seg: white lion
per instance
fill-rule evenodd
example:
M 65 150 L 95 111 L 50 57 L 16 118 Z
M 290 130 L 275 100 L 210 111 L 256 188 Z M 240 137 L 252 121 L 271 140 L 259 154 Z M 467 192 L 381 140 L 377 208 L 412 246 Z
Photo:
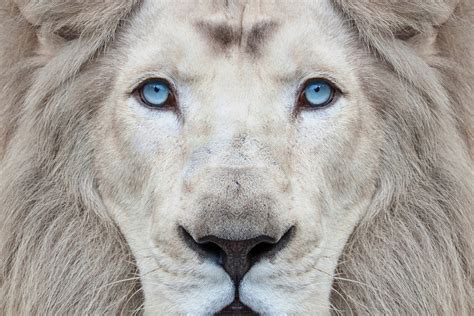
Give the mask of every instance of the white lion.
M 454 0 L 185 1 L 3 0 L 0 9 L 0 315 L 94 315 L 142 312 L 149 314 L 270 314 L 473 315 L 473 163 L 474 1 Z

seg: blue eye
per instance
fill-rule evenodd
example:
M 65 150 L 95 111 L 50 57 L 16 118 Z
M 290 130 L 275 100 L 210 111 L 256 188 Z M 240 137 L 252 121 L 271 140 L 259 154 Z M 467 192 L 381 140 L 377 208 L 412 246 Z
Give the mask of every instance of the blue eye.
M 334 97 L 335 91 L 331 84 L 324 80 L 316 80 L 308 83 L 305 88 L 303 92 L 304 99 L 306 107 L 312 107 L 314 108 L 323 107 L 331 103 Z
M 170 87 L 166 82 L 162 80 L 155 79 L 149 81 L 142 85 L 139 89 L 139 94 L 142 101 L 147 105 L 151 107 L 159 108 L 163 107 L 168 106 L 169 101 L 171 94 Z

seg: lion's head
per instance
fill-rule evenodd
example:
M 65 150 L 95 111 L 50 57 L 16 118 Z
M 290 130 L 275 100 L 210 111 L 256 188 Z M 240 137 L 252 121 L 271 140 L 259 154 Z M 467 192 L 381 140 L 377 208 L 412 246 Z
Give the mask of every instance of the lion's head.
M 100 314 L 144 311 L 148 314 L 212 314 L 216 313 L 307 314 L 351 313 L 362 314 L 470 314 L 472 307 L 473 213 L 472 125 L 473 39 L 473 6 L 470 1 L 171 1 L 8 1 L 1 4 L 0 93 L 0 311 L 6 314 Z

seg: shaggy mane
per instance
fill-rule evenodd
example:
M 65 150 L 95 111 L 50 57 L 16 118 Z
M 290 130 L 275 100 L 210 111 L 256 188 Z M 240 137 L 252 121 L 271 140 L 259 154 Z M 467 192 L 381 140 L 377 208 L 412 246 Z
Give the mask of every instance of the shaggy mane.
M 354 231 L 339 262 L 331 298 L 334 313 L 414 315 L 474 315 L 473 265 L 474 259 L 473 169 L 474 33 L 474 2 L 469 0 L 426 0 L 404 1 L 376 0 L 332 0 L 333 4 L 373 59 L 368 71 L 361 70 L 363 84 L 384 123 L 379 128 L 385 139 L 377 193 L 367 214 Z M 0 191 L 0 315 L 49 314 L 118 314 L 139 311 L 143 300 L 134 259 L 121 233 L 108 216 L 96 189 L 92 155 L 93 141 L 87 131 L 103 98 L 103 77 L 113 78 L 113 70 L 101 63 L 101 57 L 139 5 L 139 1 L 116 1 L 4 0 L 0 5 Z

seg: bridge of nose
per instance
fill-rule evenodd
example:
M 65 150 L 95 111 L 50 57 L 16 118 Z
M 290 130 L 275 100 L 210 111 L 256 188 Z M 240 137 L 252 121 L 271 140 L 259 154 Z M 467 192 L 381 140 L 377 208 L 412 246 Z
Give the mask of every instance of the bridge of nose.
M 249 194 L 240 194 L 236 189 L 234 194 L 229 192 L 227 196 L 209 196 L 201 198 L 194 207 L 194 214 L 192 220 L 192 229 L 195 236 L 202 236 L 213 235 L 223 239 L 238 240 L 244 240 L 253 238 L 261 235 L 278 236 L 281 232 L 280 227 L 282 223 L 275 207 L 275 202 L 273 198 L 264 196 L 252 196 Z
M 232 148 L 227 151 L 216 153 L 211 149 L 203 148 L 194 158 L 189 167 L 184 173 L 183 195 L 181 200 L 184 204 L 182 208 L 187 210 L 187 218 L 194 236 L 200 236 L 213 235 L 221 238 L 238 240 L 249 239 L 262 235 L 275 236 L 281 235 L 282 215 L 286 209 L 284 199 L 289 180 L 279 168 L 265 161 L 261 157 L 269 154 L 257 148 L 254 150 L 260 155 L 252 154 L 247 140 L 243 135 L 241 140 L 235 140 L 234 146 L 244 148 Z
M 186 151 L 181 203 L 187 218 L 191 232 L 196 236 L 215 235 L 223 238 L 240 240 L 253 238 L 261 235 L 278 236 L 282 234 L 282 222 L 278 213 L 282 213 L 285 207 L 278 200 L 283 198 L 279 194 L 289 186 L 282 164 L 288 142 L 284 141 L 274 142 L 275 134 L 267 135 L 265 129 L 268 124 L 286 126 L 282 116 L 276 115 L 272 120 L 258 113 L 271 112 L 271 106 L 263 102 L 263 97 L 258 101 L 255 96 L 261 97 L 268 93 L 248 84 L 235 89 L 231 86 L 240 85 L 235 76 L 236 72 L 232 72 L 227 79 L 222 76 L 222 83 L 212 85 L 212 98 L 205 99 L 210 103 L 203 104 L 203 112 L 188 118 L 184 125 L 186 129 Z M 218 87 L 225 88 L 215 92 Z
M 210 67 L 209 74 L 190 89 L 190 96 L 193 100 L 185 109 L 186 121 L 184 125 L 189 142 L 201 142 L 200 146 L 206 145 L 202 142 L 214 143 L 218 141 L 224 141 L 231 142 L 241 134 L 248 134 L 250 139 L 263 141 L 262 136 L 269 136 L 267 127 L 274 127 L 282 132 L 289 121 L 289 112 L 285 93 L 279 93 L 280 89 L 275 89 L 271 79 L 262 80 L 269 75 L 262 74 L 252 61 L 236 59 L 217 59 L 214 65 Z

